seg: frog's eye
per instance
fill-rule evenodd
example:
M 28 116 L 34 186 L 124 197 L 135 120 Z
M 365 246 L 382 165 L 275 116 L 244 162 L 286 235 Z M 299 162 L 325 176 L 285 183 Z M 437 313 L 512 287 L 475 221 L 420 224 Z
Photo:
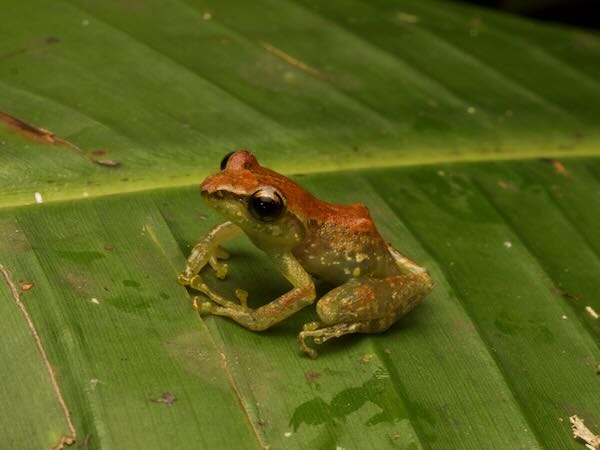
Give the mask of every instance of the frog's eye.
M 249 199 L 248 208 L 253 217 L 264 222 L 270 222 L 274 221 L 282 215 L 285 210 L 285 204 L 283 196 L 273 188 L 264 188 L 255 192 Z
M 227 153 L 223 158 L 220 164 L 220 170 L 224 170 L 230 158 L 235 152 L 232 151 L 232 152 Z

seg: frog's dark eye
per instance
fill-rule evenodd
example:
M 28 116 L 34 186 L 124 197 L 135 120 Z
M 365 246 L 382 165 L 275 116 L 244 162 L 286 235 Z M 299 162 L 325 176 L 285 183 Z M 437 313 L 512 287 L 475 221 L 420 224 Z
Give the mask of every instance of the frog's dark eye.
M 220 169 L 223 170 L 224 170 L 230 158 L 235 152 L 228 152 L 223 158 L 220 164 Z
M 285 210 L 285 202 L 283 196 L 273 188 L 264 188 L 255 192 L 249 199 L 248 208 L 253 217 L 264 222 L 272 222 L 279 218 Z

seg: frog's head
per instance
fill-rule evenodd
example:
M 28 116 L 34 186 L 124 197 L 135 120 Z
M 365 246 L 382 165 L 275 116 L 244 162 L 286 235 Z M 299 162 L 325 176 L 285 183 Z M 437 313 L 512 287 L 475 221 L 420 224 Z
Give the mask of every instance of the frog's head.
M 264 249 L 270 248 L 280 250 L 290 249 L 304 239 L 306 227 L 304 222 L 306 208 L 314 204 L 315 199 L 294 182 L 283 176 L 260 165 L 252 154 L 245 150 L 238 150 L 225 156 L 221 163 L 221 171 L 206 178 L 201 185 L 202 195 L 208 205 L 239 226 L 256 245 Z

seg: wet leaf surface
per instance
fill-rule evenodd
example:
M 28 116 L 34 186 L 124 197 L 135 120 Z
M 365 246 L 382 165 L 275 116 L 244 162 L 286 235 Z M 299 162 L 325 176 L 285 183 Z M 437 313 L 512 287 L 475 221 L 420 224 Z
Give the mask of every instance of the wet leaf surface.
M 10 412 L 0 423 L 0 439 L 7 448 L 51 448 L 67 435 L 72 421 L 78 445 L 91 449 L 218 448 L 583 448 L 571 435 L 569 416 L 579 415 L 592 430 L 600 430 L 600 322 L 590 311 L 600 311 L 600 151 L 597 122 L 600 102 L 600 42 L 595 35 L 572 29 L 560 29 L 450 3 L 425 1 L 317 2 L 311 0 L 243 2 L 36 0 L 36 5 L 7 1 L 0 24 L 0 110 L 34 128 L 27 134 L 0 123 L 0 262 L 15 287 L 0 277 L 0 360 L 4 361 L 0 394 Z M 298 351 L 296 333 L 317 315 L 310 307 L 271 330 L 255 334 L 219 317 L 200 318 L 191 308 L 189 294 L 174 281 L 193 243 L 221 219 L 202 205 L 196 184 L 217 168 L 224 154 L 241 146 L 253 149 L 262 163 L 289 175 L 326 201 L 366 203 L 385 238 L 429 269 L 437 285 L 422 305 L 382 336 L 349 336 L 321 346 L 318 360 L 305 359 Z M 207 274 L 208 283 L 233 298 L 237 288 L 248 292 L 251 307 L 262 304 L 290 288 L 268 259 L 243 238 L 226 245 L 232 255 L 229 275 L 223 282 Z M 61 393 L 57 392 L 33 334 L 37 334 Z M 47 145 L 58 136 L 76 147 Z

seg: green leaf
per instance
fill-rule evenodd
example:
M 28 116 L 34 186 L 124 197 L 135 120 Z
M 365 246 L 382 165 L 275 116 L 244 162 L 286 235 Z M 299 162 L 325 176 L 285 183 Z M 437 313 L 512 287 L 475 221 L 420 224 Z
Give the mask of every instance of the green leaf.
M 426 1 L 231 1 L 142 0 L 126 2 L 85 0 L 20 2 L 8 0 L 0 24 L 0 318 L 1 397 L 6 408 L 0 424 L 0 441 L 8 448 L 50 448 L 76 434 L 75 448 L 440 448 L 584 448 L 571 435 L 568 417 L 577 413 L 595 433 L 600 433 L 600 322 L 593 313 L 600 310 L 600 138 L 600 39 L 589 32 L 543 25 L 453 3 Z M 350 335 L 320 347 L 317 361 L 300 355 L 295 337 L 303 324 L 317 317 L 310 307 L 267 332 L 254 333 L 220 317 L 200 317 L 191 309 L 189 294 L 174 281 L 193 245 L 220 218 L 200 202 L 197 184 L 216 169 L 224 154 L 238 147 L 253 148 L 261 163 L 287 174 L 326 201 L 366 203 L 386 240 L 429 269 L 437 285 L 423 304 L 383 335 Z M 250 306 L 260 305 L 290 289 L 271 262 L 244 237 L 226 246 L 232 252 L 230 275 L 222 282 L 207 274 L 207 282 L 230 297 L 238 286 L 250 292 Z

